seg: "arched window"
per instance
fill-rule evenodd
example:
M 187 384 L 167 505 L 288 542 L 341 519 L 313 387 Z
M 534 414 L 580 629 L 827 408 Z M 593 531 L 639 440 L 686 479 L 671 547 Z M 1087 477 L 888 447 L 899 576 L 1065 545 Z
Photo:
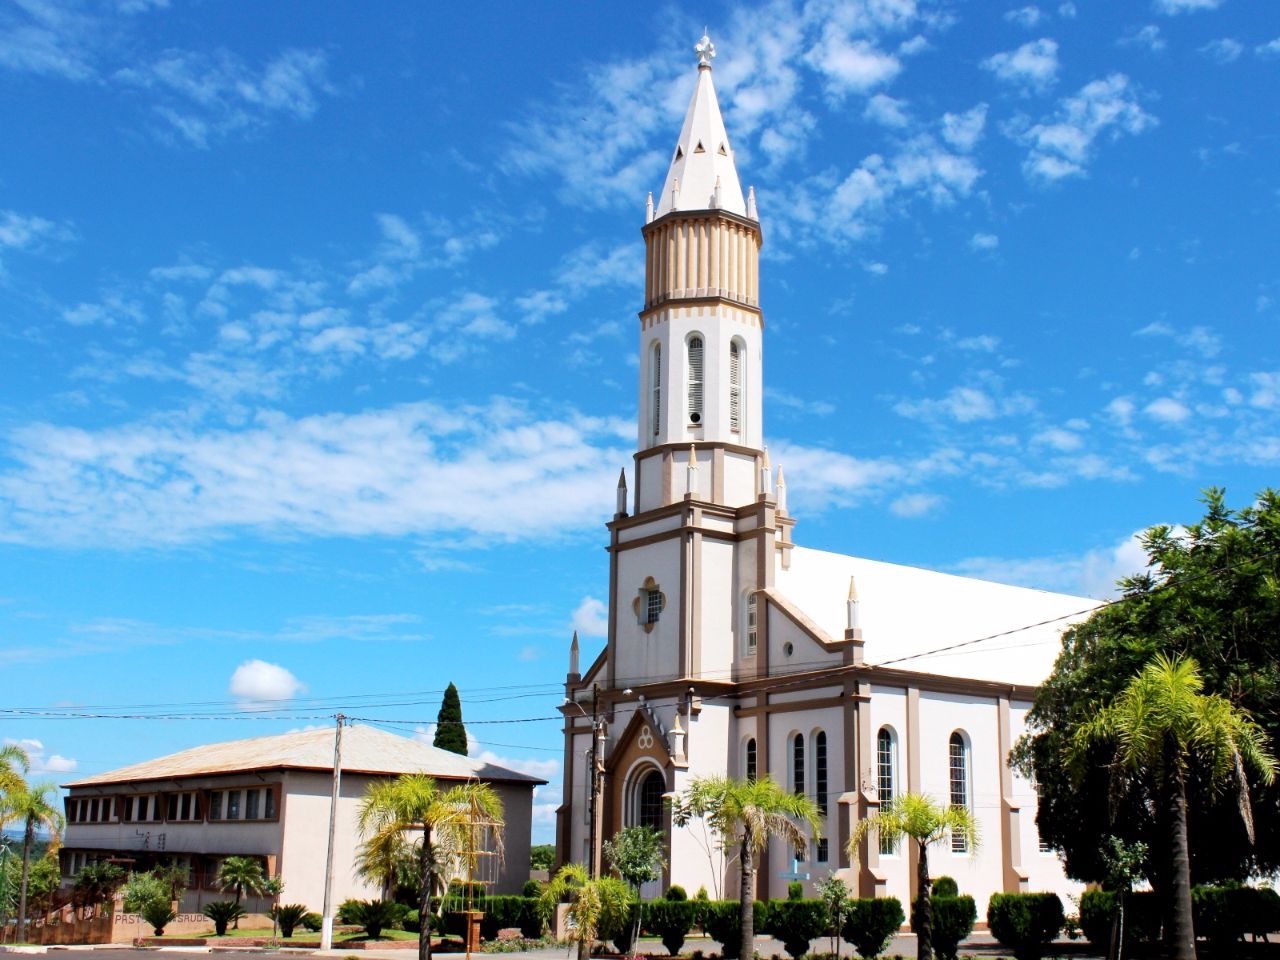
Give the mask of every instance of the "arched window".
M 735 339 L 730 345 L 729 366 L 729 423 L 731 432 L 741 433 L 742 411 L 742 357 L 743 349 L 740 341 Z
M 755 738 L 750 738 L 746 741 L 745 750 L 745 771 L 746 779 L 753 782 L 757 777 L 757 747 Z
M 648 827 L 661 833 L 663 826 L 663 795 L 666 791 L 665 776 L 659 770 L 653 770 L 644 775 L 639 785 L 635 800 L 635 821 L 637 826 Z
M 969 797 L 970 759 L 968 743 L 958 730 L 951 735 L 949 747 L 949 798 L 951 806 L 969 807 Z M 967 853 L 969 849 L 968 837 L 963 831 L 952 831 L 951 842 L 952 851 L 956 853 Z
M 704 380 L 703 341 L 699 334 L 689 338 L 687 346 L 688 354 L 688 415 L 690 424 L 701 424 L 703 420 L 703 384 Z
M 793 793 L 800 795 L 805 795 L 805 750 L 804 735 L 796 733 L 792 741 L 792 785 Z
M 745 655 L 754 656 L 756 652 L 758 643 L 757 616 L 758 610 L 757 595 L 754 590 L 748 590 L 744 600 L 744 613 Z
M 813 754 L 814 762 L 814 799 L 821 818 L 826 818 L 828 811 L 828 762 L 827 737 L 824 731 L 818 731 L 814 736 Z M 815 843 L 817 863 L 826 863 L 829 858 L 829 840 L 825 837 L 820 837 Z
M 652 350 L 650 376 L 651 398 L 651 428 L 652 434 L 655 438 L 660 434 L 661 420 L 661 349 L 660 343 L 655 343 Z
M 888 727 L 882 727 L 877 736 L 877 777 L 878 797 L 882 812 L 895 796 L 896 749 L 895 739 Z M 879 842 L 880 854 L 892 854 L 896 852 L 896 841 L 890 837 L 881 836 Z

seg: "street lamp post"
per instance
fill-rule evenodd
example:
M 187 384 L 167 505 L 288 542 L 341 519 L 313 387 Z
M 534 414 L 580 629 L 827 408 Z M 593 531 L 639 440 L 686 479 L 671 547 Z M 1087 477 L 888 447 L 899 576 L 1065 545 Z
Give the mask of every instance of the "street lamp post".
M 599 876 L 596 835 L 597 827 L 598 796 L 600 784 L 600 741 L 603 737 L 604 721 L 599 714 L 599 684 L 593 684 L 592 692 L 591 729 L 591 746 L 589 752 L 590 793 L 589 797 L 588 868 L 589 876 L 593 878 Z M 566 698 L 566 703 L 576 706 L 585 718 L 588 715 L 584 707 L 575 699 Z

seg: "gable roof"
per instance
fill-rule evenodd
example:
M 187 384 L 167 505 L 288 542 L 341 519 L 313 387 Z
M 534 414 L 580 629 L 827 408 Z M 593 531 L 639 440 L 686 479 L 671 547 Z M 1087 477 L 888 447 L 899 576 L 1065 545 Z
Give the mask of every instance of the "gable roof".
M 333 771 L 334 730 L 328 727 L 201 746 L 74 781 L 63 786 L 80 787 L 278 769 Z M 476 779 L 539 785 L 547 781 L 479 759 L 447 752 L 418 740 L 392 734 L 367 725 L 356 724 L 342 730 L 342 772 L 347 773 L 382 774 L 424 773 L 444 779 Z

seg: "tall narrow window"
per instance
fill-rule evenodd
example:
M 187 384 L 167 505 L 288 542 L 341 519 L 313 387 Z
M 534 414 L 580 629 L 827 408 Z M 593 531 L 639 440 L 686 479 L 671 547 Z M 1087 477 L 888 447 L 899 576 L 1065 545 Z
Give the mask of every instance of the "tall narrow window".
M 654 770 L 645 776 L 641 782 L 636 801 L 636 825 L 661 832 L 663 825 L 663 795 L 666 789 L 665 778 L 661 772 Z
M 742 361 L 742 348 L 739 342 L 735 340 L 730 344 L 729 367 L 729 411 L 730 431 L 736 433 L 741 432 Z
M 828 762 L 827 737 L 824 731 L 819 731 L 815 734 L 813 751 L 815 776 L 814 781 L 814 798 L 820 817 L 826 818 L 828 811 Z M 815 843 L 817 863 L 826 863 L 829 858 L 829 846 L 827 838 L 821 837 Z
M 969 750 L 964 738 L 958 731 L 951 735 L 949 748 L 950 764 L 949 778 L 950 788 L 950 804 L 954 806 L 969 807 Z M 951 842 L 952 851 L 956 853 L 967 853 L 969 848 L 968 838 L 963 830 L 952 831 Z
M 877 786 L 881 813 L 893 801 L 895 792 L 895 747 L 893 734 L 886 728 L 881 728 L 877 736 Z M 879 842 L 880 853 L 888 855 L 896 852 L 896 843 L 893 838 L 881 835 Z
M 651 428 L 653 437 L 657 437 L 660 433 L 661 419 L 661 344 L 655 343 L 653 347 L 651 361 Z
M 701 337 L 695 335 L 688 340 L 688 410 L 689 422 L 696 425 L 702 423 L 703 417 L 703 341 Z
M 746 602 L 746 651 L 748 655 L 754 655 L 757 648 L 757 595 L 752 591 L 748 596 Z
M 805 756 L 804 735 L 797 734 L 793 737 L 792 748 L 792 785 L 793 793 L 800 795 L 805 794 Z
M 757 776 L 757 747 L 755 738 L 749 738 L 746 742 L 745 755 L 746 779 L 753 782 Z

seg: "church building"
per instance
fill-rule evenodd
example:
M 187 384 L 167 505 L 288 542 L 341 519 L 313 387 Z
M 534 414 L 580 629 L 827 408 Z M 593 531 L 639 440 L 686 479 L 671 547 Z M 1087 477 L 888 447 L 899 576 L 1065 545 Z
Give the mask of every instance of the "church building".
M 802 853 L 774 840 L 759 863 L 757 898 L 785 896 L 788 880 L 801 879 L 810 897 L 817 882 L 835 873 L 859 896 L 893 895 L 909 903 L 915 882 L 914 850 L 870 838 L 854 860 L 845 849 L 857 822 L 907 791 L 971 808 L 979 836 L 951 835 L 930 849 L 931 874 L 953 876 L 983 916 L 989 895 L 1005 891 L 1075 892 L 1056 854 L 1038 840 L 1035 787 L 1007 766 L 1008 751 L 1023 731 L 1036 687 L 1051 671 L 1062 630 L 1097 605 L 1094 601 L 804 548 L 797 541 L 782 466 L 772 469 L 764 439 L 762 313 L 759 256 L 763 235 L 753 188 L 744 194 L 712 81 L 713 46 L 705 36 L 699 44 L 696 83 L 662 191 L 646 208 L 644 302 L 640 311 L 638 436 L 630 491 L 623 471 L 610 533 L 608 644 L 584 670 L 575 636 L 564 702 L 564 796 L 557 823 L 557 859 L 603 867 L 599 844 L 625 825 L 650 825 L 666 837 L 668 862 L 661 881 L 716 898 L 736 896 L 736 870 L 700 823 L 674 829 L 665 799 L 699 776 L 769 777 L 815 800 L 823 828 Z

